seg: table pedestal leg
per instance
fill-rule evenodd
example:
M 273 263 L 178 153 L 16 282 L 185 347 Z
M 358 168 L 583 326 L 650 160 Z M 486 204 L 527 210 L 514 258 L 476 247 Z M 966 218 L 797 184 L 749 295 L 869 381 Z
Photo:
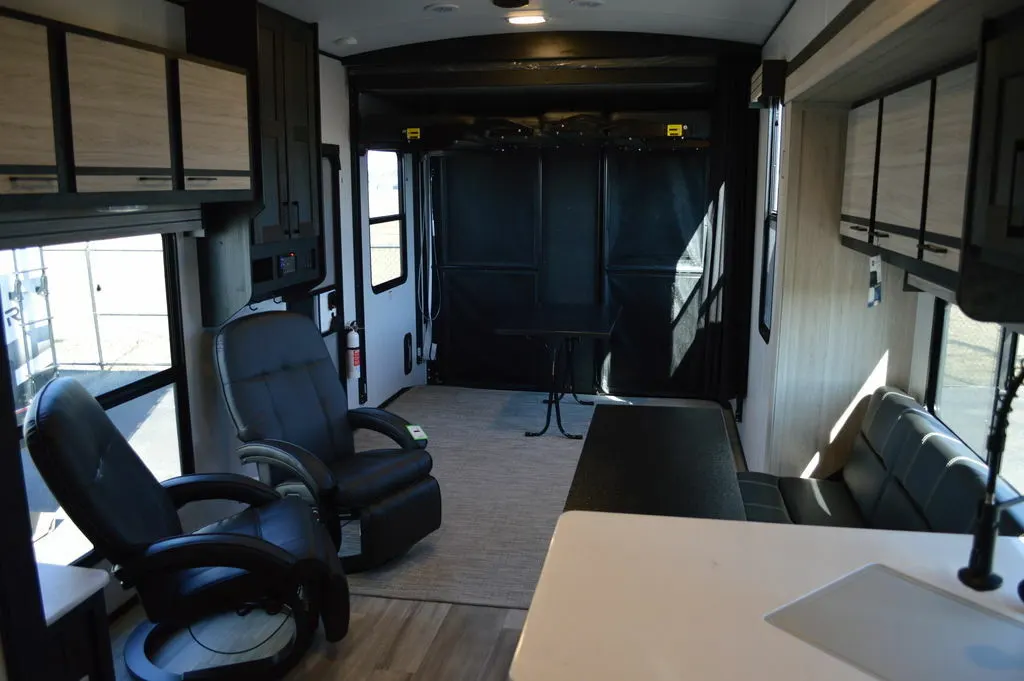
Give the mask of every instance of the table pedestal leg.
M 558 373 L 557 368 L 560 344 L 556 343 L 545 342 L 545 347 L 548 352 L 551 368 L 548 397 L 545 401 L 547 406 L 545 423 L 542 429 L 536 432 L 525 432 L 526 437 L 539 437 L 544 435 L 550 427 L 552 407 L 554 405 L 557 411 L 559 425 L 561 428 L 560 419 L 560 409 L 558 408 L 559 396 L 557 392 L 558 388 Z
M 556 424 L 560 432 L 569 439 L 582 439 L 583 435 L 576 435 L 566 432 L 563 424 L 560 406 L 561 400 L 565 394 L 567 381 L 571 382 L 571 368 L 566 364 L 559 368 L 559 357 L 563 350 L 563 344 L 565 360 L 569 361 L 571 354 L 571 342 L 567 339 L 560 342 L 546 342 L 545 345 L 549 353 L 551 371 L 548 398 L 544 401 L 547 406 L 544 426 L 540 431 L 524 433 L 528 437 L 539 437 L 545 434 L 550 428 L 552 408 L 554 410 Z M 570 373 L 568 379 L 565 372 Z
M 575 357 L 574 352 L 579 339 L 573 338 L 566 340 L 567 357 L 569 377 L 569 386 L 572 396 L 577 404 L 584 406 L 594 406 L 595 402 L 588 400 L 580 400 L 576 392 L 575 379 Z

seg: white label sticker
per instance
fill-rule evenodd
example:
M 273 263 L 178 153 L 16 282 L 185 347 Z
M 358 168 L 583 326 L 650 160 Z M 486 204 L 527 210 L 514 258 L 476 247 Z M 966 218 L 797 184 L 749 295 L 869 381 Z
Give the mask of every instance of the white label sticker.
M 428 439 L 427 435 L 422 427 L 418 425 L 407 425 L 406 427 L 408 431 L 414 440 L 421 441 Z
M 881 303 L 882 297 L 882 261 L 881 256 L 877 255 L 869 257 L 869 278 L 868 307 L 874 307 Z

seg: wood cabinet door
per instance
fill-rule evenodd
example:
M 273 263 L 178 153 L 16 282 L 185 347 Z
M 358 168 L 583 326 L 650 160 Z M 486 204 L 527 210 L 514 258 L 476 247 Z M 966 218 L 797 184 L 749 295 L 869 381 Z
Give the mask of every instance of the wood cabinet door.
M 153 177 L 171 176 L 171 164 L 166 57 L 160 54 L 80 35 L 68 34 L 67 45 L 74 155 L 79 191 L 99 191 L 168 190 L 173 188 L 170 183 L 154 181 Z M 111 173 L 110 169 L 124 169 L 125 173 Z M 103 181 L 90 179 L 103 176 Z
M 925 260 L 948 267 L 959 259 L 948 257 L 951 251 L 959 252 L 962 242 L 967 195 L 976 80 L 976 65 L 972 64 L 938 77 L 936 87 L 927 208 L 925 219 Z
M 253 220 L 253 242 L 259 245 L 290 239 L 289 211 L 284 94 L 284 31 L 277 26 L 267 25 L 262 17 L 259 29 L 259 53 L 258 58 L 260 137 L 260 151 L 262 170 L 262 197 L 264 208 Z
M 928 122 L 931 105 L 931 82 L 925 82 L 884 98 L 881 130 L 875 218 L 875 229 L 899 238 L 891 238 L 890 242 L 904 245 L 894 250 L 916 258 L 922 222 L 928 137 Z
M 40 25 L 0 16 L 0 194 L 39 193 L 52 193 L 58 190 L 56 178 L 56 162 L 47 29 Z
M 867 241 L 874 198 L 874 178 L 877 143 L 879 101 L 874 101 L 852 110 L 848 119 L 845 168 L 840 228 L 840 234 L 863 241 Z
M 182 128 L 183 163 L 185 174 L 186 189 L 220 189 L 230 186 L 247 188 L 249 184 L 247 175 L 251 170 L 250 158 L 247 78 L 245 74 L 183 60 L 179 64 L 179 76 Z
M 315 93 L 317 89 L 316 68 L 317 53 L 311 30 L 307 25 L 289 27 L 284 46 L 284 79 L 287 132 L 288 185 L 291 235 L 297 238 L 315 237 L 320 234 L 319 173 L 319 137 L 316 133 Z

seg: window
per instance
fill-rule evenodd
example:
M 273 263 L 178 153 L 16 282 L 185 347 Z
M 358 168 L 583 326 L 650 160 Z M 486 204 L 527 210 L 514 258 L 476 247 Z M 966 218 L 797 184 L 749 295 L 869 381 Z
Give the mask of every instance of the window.
M 400 170 L 400 158 L 398 152 L 370 150 L 367 155 L 368 174 L 370 277 L 373 293 L 380 293 L 399 285 L 406 281 L 406 260 L 404 204 L 402 196 L 402 174 Z
M 765 201 L 765 216 L 764 220 L 760 286 L 759 319 L 759 330 L 765 342 L 769 342 L 773 316 L 778 224 L 778 209 L 781 156 L 783 104 L 777 101 L 770 109 L 768 138 Z
M 176 273 L 167 274 L 168 246 L 173 251 L 173 238 L 152 235 L 98 241 L 0 251 L 0 297 L 4 305 L 4 334 L 19 425 L 34 396 L 52 377 L 63 376 L 77 379 L 101 404 L 153 473 L 161 480 L 182 474 L 182 465 L 178 390 L 184 390 L 183 362 L 175 360 L 171 316 L 168 310 L 168 289 L 176 290 Z M 92 550 L 90 543 L 67 518 L 39 474 L 24 447 L 21 451 L 37 561 L 64 564 L 76 562 Z
M 1019 347 L 1017 335 L 997 324 L 979 322 L 970 318 L 954 305 L 938 305 L 939 324 L 943 325 L 938 352 L 933 354 L 939 364 L 934 372 L 931 409 L 958 437 L 983 459 L 987 459 L 987 440 L 997 404 L 999 391 L 1023 358 L 1024 347 Z M 1001 473 L 1002 477 L 1019 489 L 1024 489 L 1024 417 L 1020 417 L 1020 401 L 1024 401 L 1022 394 L 1011 416 Z

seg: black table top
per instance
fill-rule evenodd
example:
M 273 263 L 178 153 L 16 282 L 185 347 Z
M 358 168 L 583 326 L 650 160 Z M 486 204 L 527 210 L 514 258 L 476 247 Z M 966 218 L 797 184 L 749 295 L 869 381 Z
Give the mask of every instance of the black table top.
M 746 520 L 732 448 L 725 421 L 730 416 L 719 406 L 709 403 L 708 407 L 617 406 L 601 405 L 596 408 L 565 507 L 565 511 L 576 510 L 732 520 Z
M 555 305 L 515 306 L 502 310 L 494 325 L 494 334 L 508 336 L 585 337 L 610 338 L 620 311 L 603 305 L 579 304 L 553 304 Z

